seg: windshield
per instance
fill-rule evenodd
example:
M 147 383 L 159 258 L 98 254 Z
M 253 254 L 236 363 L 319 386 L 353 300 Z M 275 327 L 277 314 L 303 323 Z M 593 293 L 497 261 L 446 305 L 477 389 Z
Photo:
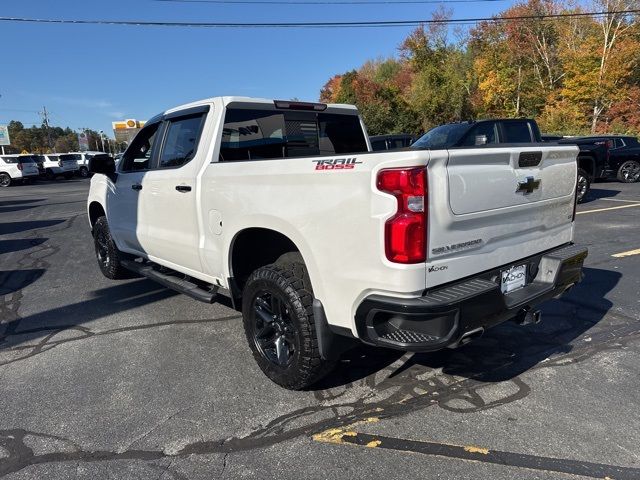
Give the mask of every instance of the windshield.
M 64 161 L 73 160 L 77 160 L 75 161 L 81 160 L 81 155 L 77 154 L 62 154 L 64 155 L 60 155 L 60 159 Z
M 469 124 L 466 123 L 462 124 L 449 124 L 436 127 L 430 130 L 410 146 L 411 148 L 422 149 L 426 148 L 431 149 L 436 149 L 449 148 L 456 144 L 469 129 Z
M 25 164 L 26 163 L 36 163 L 34 157 L 30 156 L 21 156 L 23 157 L 19 157 L 19 163 Z

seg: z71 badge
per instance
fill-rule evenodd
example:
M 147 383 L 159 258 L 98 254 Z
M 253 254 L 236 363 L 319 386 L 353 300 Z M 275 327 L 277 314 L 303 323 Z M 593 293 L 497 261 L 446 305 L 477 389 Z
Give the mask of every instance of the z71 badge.
M 353 157 L 349 158 L 332 159 L 324 160 L 312 160 L 312 162 L 316 163 L 315 170 L 341 170 L 354 169 L 356 164 L 361 164 L 361 161 L 357 161 L 357 157 Z

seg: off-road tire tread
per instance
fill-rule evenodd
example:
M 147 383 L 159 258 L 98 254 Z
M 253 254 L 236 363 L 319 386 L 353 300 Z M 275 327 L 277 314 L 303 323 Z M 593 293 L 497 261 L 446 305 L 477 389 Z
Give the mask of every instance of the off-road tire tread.
M 275 284 L 281 291 L 293 308 L 295 315 L 294 321 L 301 334 L 301 341 L 298 362 L 289 366 L 286 371 L 279 370 L 260 354 L 253 344 L 252 328 L 248 323 L 250 318 L 246 309 L 251 307 L 251 299 L 245 295 L 243 299 L 243 316 L 245 328 L 245 333 L 255 359 L 262 370 L 271 380 L 285 388 L 293 390 L 299 390 L 309 387 L 318 381 L 334 368 L 335 362 L 322 359 L 319 351 L 312 307 L 314 297 L 309 278 L 305 265 L 299 262 L 281 258 L 276 263 L 260 267 L 252 273 L 246 283 L 245 292 L 250 294 L 252 283 L 264 281 Z

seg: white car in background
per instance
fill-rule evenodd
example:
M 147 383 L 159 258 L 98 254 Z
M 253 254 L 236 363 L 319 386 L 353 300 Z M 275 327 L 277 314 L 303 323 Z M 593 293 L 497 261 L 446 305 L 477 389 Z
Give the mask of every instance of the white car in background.
M 67 179 L 71 179 L 78 169 L 78 163 L 79 155 L 66 153 L 62 154 L 53 154 L 35 155 L 35 156 L 46 179 L 52 180 L 59 176 L 63 176 Z
M 4 155 L 0 157 L 0 187 L 7 187 L 17 181 L 26 182 L 34 179 L 38 177 L 39 173 L 38 167 L 35 159 L 30 155 Z
M 88 171 L 89 164 L 89 160 L 96 155 L 100 155 L 105 154 L 105 152 L 95 151 L 87 151 L 83 152 L 70 152 L 70 155 L 74 155 L 78 156 L 77 162 L 78 164 L 78 172 L 79 176 L 85 178 L 89 176 L 89 169 Z

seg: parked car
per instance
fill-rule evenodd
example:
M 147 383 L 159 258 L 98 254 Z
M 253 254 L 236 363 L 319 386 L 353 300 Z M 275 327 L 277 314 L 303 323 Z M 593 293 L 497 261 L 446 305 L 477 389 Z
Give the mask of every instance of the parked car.
M 87 151 L 83 152 L 71 152 L 68 154 L 76 156 L 78 167 L 77 174 L 81 177 L 85 178 L 89 176 L 89 171 L 88 167 L 90 159 L 97 155 L 104 155 L 106 152 L 96 151 Z
M 614 146 L 610 149 L 609 164 L 611 169 L 615 174 L 618 180 L 625 183 L 631 183 L 640 181 L 640 143 L 636 137 L 626 136 L 618 136 L 614 138 Z
M 246 337 L 257 364 L 270 379 L 287 389 L 305 389 L 330 371 L 344 346 L 357 342 L 408 351 L 432 351 L 466 344 L 492 326 L 510 319 L 522 324 L 540 321 L 539 303 L 559 296 L 581 280 L 586 249 L 573 244 L 578 147 L 527 142 L 476 146 L 479 136 L 499 132 L 513 142 L 534 127 L 526 123 L 499 122 L 475 132 L 469 145 L 461 148 L 434 147 L 370 153 L 370 144 L 357 110 L 354 106 L 230 97 L 218 97 L 174 108 L 152 118 L 137 134 L 118 165 L 107 155 L 91 159 L 92 176 L 87 208 L 99 268 L 108 279 L 124 278 L 130 270 L 206 303 L 214 302 L 221 288 L 227 289 L 235 306 L 242 310 Z
M 582 137 L 583 138 L 589 138 L 596 142 L 606 142 L 608 149 L 608 156 L 606 170 L 607 176 L 614 177 L 620 181 L 626 183 L 632 183 L 640 180 L 640 144 L 637 138 L 632 136 L 612 135 L 598 135 L 600 136 Z
M 390 134 L 388 135 L 383 135 L 371 136 L 370 139 L 371 146 L 373 151 L 391 150 L 409 147 L 415 140 L 414 136 L 407 134 Z
M 20 182 L 25 183 L 37 178 L 39 174 L 38 168 L 35 159 L 29 155 L 4 155 L 0 157 L 0 187 L 7 187 L 16 182 Z
M 52 180 L 59 176 L 62 176 L 67 179 L 72 178 L 78 169 L 78 156 L 74 154 L 45 154 L 35 156 L 43 171 L 45 178 Z

